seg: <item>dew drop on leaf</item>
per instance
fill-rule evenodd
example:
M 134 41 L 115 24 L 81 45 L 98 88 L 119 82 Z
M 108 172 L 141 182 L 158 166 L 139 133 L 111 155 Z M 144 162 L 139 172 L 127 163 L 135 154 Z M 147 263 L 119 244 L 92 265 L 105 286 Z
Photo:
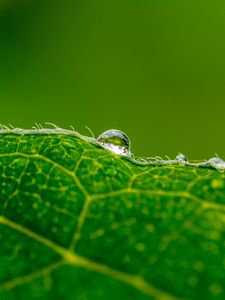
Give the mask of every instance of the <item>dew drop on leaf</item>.
M 179 163 L 183 163 L 188 162 L 188 161 L 185 155 L 181 153 L 177 155 L 176 158 L 177 162 Z
M 110 129 L 101 134 L 96 140 L 98 144 L 112 152 L 119 155 L 126 156 L 131 156 L 131 150 L 130 152 L 131 144 L 131 143 L 127 135 L 121 131 L 119 130 L 114 129 Z
M 209 166 L 218 170 L 225 170 L 225 161 L 217 157 L 215 157 L 210 159 L 209 159 L 207 163 L 208 163 Z

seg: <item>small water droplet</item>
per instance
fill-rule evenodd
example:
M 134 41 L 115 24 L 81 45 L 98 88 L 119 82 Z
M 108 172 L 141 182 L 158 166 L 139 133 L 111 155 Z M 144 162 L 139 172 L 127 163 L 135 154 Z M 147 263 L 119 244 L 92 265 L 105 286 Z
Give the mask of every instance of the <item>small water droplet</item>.
M 217 157 L 215 157 L 208 160 L 209 167 L 210 166 L 218 170 L 225 170 L 225 161 Z
M 187 157 L 183 154 L 181 153 L 177 155 L 176 158 L 177 162 L 179 163 L 183 163 L 188 162 Z
M 21 128 L 14 128 L 14 130 L 12 130 L 16 133 L 19 133 L 23 131 Z
M 119 130 L 114 129 L 110 129 L 101 134 L 96 140 L 98 144 L 112 152 L 123 156 L 131 156 L 131 150 L 130 152 L 131 143 L 127 135 L 121 131 Z

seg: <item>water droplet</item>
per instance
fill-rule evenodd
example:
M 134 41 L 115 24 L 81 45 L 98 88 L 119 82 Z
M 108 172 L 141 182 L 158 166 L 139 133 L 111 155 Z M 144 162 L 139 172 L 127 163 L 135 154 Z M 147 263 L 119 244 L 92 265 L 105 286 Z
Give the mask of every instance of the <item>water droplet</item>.
M 188 162 L 188 161 L 185 155 L 181 153 L 177 155 L 176 158 L 177 162 L 179 163 L 183 163 Z
M 23 133 L 23 129 L 21 128 L 14 128 L 13 132 L 16 133 Z
M 210 159 L 207 162 L 209 166 L 218 170 L 225 170 L 225 161 L 219 158 L 215 157 Z
M 127 135 L 121 131 L 114 129 L 110 129 L 101 134 L 96 140 L 98 144 L 112 152 L 123 156 L 131 156 L 131 150 L 130 152 L 131 143 Z

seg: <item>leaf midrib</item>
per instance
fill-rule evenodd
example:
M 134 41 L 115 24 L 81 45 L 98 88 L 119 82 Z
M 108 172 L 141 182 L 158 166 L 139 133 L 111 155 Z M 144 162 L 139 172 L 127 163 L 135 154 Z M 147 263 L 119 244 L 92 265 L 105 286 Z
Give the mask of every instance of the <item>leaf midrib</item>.
M 50 269 L 54 270 L 65 265 L 70 265 L 80 267 L 106 275 L 116 280 L 127 284 L 137 289 L 141 292 L 147 295 L 155 297 L 156 299 L 165 300 L 178 300 L 178 298 L 172 296 L 167 293 L 163 292 L 155 287 L 146 282 L 142 277 L 136 275 L 132 275 L 112 268 L 108 266 L 103 264 L 97 263 L 91 260 L 76 254 L 75 252 L 64 248 L 53 242 L 30 230 L 19 224 L 12 221 L 8 219 L 3 216 L 0 216 L 0 224 L 7 226 L 38 242 L 42 244 L 61 256 L 62 260 L 55 263 L 48 267 L 33 273 L 33 277 L 31 274 L 24 276 L 25 281 L 17 278 L 5 283 L 1 287 L 0 285 L 0 290 L 7 289 L 18 284 L 18 282 L 21 284 L 28 282 L 30 277 L 34 279 L 43 275 L 46 271 Z

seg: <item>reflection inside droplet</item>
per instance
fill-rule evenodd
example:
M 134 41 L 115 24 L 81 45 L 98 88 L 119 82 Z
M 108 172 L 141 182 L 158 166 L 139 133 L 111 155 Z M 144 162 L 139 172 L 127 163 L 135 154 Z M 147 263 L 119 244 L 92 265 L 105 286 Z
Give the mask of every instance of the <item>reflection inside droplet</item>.
M 126 156 L 131 156 L 131 150 L 130 152 L 131 143 L 127 135 L 121 131 L 120 130 L 112 129 L 110 130 L 108 130 L 101 134 L 96 140 L 98 144 L 99 144 L 106 149 L 116 154 Z

